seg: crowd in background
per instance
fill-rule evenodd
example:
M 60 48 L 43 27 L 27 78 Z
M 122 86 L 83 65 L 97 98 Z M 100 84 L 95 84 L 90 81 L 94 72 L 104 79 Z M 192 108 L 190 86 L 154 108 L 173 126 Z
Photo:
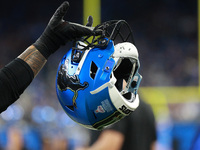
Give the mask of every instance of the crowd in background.
M 197 1 L 177 0 L 138 0 L 134 1 L 130 0 L 123 1 L 117 0 L 108 0 L 110 1 L 101 0 L 101 16 L 102 22 L 115 19 L 123 19 L 127 21 L 131 27 L 134 34 L 136 45 L 139 51 L 139 56 L 141 65 L 140 72 L 144 76 L 140 86 L 198 86 L 198 57 L 197 34 Z M 55 54 L 50 57 L 46 65 L 30 86 L 21 97 L 19 101 L 13 105 L 5 112 L 1 114 L 0 125 L 0 148 L 4 148 L 13 140 L 8 140 L 10 131 L 17 136 L 23 135 L 24 143 L 22 147 L 29 149 L 37 149 L 42 147 L 50 150 L 50 148 L 45 147 L 45 143 L 51 143 L 55 146 L 51 141 L 60 140 L 62 146 L 72 150 L 75 145 L 82 145 L 88 143 L 87 131 L 69 119 L 61 108 L 56 96 L 55 83 L 57 68 L 58 64 L 62 57 L 67 51 L 71 47 L 71 43 L 68 43 Z M 16 1 L 8 0 L 0 2 L 0 68 L 8 63 L 22 52 L 38 38 L 46 26 L 52 14 L 63 1 L 46 1 L 48 0 L 37 1 L 16 0 Z M 82 0 L 70 0 L 70 8 L 65 19 L 73 22 L 82 23 L 82 14 L 83 10 L 82 5 Z

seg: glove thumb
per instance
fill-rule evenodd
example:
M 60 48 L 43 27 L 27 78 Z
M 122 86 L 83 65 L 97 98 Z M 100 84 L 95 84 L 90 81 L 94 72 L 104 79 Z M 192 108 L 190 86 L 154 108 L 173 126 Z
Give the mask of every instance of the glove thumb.
M 90 15 L 87 19 L 88 22 L 87 22 L 86 26 L 88 27 L 92 27 L 93 23 L 93 17 L 91 16 Z

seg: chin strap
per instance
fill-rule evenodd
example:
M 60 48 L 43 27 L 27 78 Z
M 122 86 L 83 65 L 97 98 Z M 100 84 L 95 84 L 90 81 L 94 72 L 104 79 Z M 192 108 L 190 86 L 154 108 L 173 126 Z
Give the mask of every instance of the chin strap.
M 117 81 L 112 72 L 112 77 L 109 82 L 106 83 L 96 89 L 92 91 L 90 91 L 91 94 L 95 94 L 101 91 L 107 87 L 112 88 L 114 86 L 115 86 L 116 81 Z

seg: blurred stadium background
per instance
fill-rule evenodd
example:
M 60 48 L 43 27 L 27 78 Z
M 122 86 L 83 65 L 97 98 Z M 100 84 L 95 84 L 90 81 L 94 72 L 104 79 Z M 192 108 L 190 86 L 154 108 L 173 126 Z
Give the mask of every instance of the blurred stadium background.
M 94 16 L 94 26 L 107 20 L 120 19 L 124 19 L 130 24 L 134 34 L 137 48 L 139 50 L 141 66 L 140 72 L 143 77 L 139 91 L 142 99 L 148 102 L 152 107 L 156 116 L 158 137 L 157 150 L 188 150 L 196 133 L 199 129 L 200 113 L 200 72 L 199 74 L 200 60 L 198 42 L 198 12 L 199 0 L 132 0 L 73 0 L 69 0 L 70 8 L 65 19 L 72 22 L 85 23 L 88 15 Z M 90 140 L 87 131 L 69 119 L 60 106 L 57 100 L 55 89 L 55 78 L 58 64 L 61 58 L 71 46 L 71 43 L 68 44 L 50 57 L 46 65 L 39 75 L 34 80 L 30 87 L 26 90 L 19 100 L 0 115 L 0 149 L 5 149 L 8 145 L 12 150 L 11 146 L 17 144 L 25 149 L 55 149 L 56 146 L 65 147 L 72 150 L 78 145 L 85 145 Z M 23 0 L 7 1 L 0 1 L 0 68 L 16 57 L 38 38 L 44 29 L 55 10 L 63 1 L 61 0 L 53 1 L 41 0 L 29 1 Z

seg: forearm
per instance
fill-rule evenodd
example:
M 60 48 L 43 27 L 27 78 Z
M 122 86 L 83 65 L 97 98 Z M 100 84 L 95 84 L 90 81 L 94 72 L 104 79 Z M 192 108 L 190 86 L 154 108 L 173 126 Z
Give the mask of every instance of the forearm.
M 6 110 L 8 106 L 9 106 L 16 101 L 33 80 L 33 79 L 39 72 L 45 64 L 47 60 L 44 57 L 34 46 L 29 46 L 19 57 L 14 60 L 10 62 L 10 63 L 0 70 L 0 113 L 5 110 Z
M 152 150 L 156 150 L 156 141 L 153 141 L 151 145 L 150 144 L 150 149 Z
M 47 61 L 43 55 L 32 45 L 29 47 L 20 55 L 17 57 L 21 59 L 29 65 L 32 70 L 34 74 L 34 77 L 38 74 L 43 67 Z
M 7 65 L 0 70 L 0 112 L 1 112 L 7 109 L 8 106 L 15 102 L 28 86 L 32 81 L 34 77 L 33 71 L 32 70 L 28 64 L 22 60 L 18 58 L 16 58 Z
M 69 3 L 65 0 L 59 7 L 51 18 L 47 26 L 41 36 L 29 47 L 20 55 L 14 60 L 0 70 L 0 112 L 4 111 L 8 106 L 15 102 L 28 86 L 40 71 L 43 67 L 47 61 L 48 57 L 60 48 L 60 46 L 65 45 L 68 41 L 75 40 L 84 36 L 93 35 L 93 29 L 85 26 L 69 22 L 68 22 L 63 19 L 69 7 Z
M 122 147 L 124 142 L 124 138 L 125 138 L 123 134 L 117 131 L 113 130 L 104 130 L 106 131 L 102 131 L 101 135 L 99 137 L 96 142 L 91 145 L 92 146 L 88 147 L 83 148 L 85 147 L 80 148 L 80 147 L 75 150 L 120 150 Z

